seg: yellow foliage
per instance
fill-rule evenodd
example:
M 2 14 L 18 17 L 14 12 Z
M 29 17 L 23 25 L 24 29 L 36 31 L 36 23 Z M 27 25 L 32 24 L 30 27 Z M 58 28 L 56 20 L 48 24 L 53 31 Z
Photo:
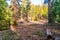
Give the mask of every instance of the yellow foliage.
M 29 16 L 33 19 L 31 20 L 36 20 L 34 19 L 38 20 L 39 18 L 39 16 L 46 16 L 47 18 L 47 15 L 48 9 L 46 5 L 44 4 L 42 7 L 38 5 L 30 5 L 31 9 L 30 7 Z

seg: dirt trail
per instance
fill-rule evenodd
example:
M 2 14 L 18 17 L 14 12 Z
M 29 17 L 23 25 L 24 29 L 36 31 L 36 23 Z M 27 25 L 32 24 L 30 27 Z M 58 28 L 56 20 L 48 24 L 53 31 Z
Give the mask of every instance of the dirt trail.
M 46 31 L 44 30 L 48 28 L 53 32 L 54 36 L 60 36 L 60 27 L 55 25 L 49 25 L 45 23 L 45 20 L 44 22 L 42 21 L 40 22 L 27 22 L 29 23 L 26 22 L 22 23 L 18 23 L 20 24 L 16 26 L 18 27 L 14 27 L 17 29 L 15 29 L 17 33 L 17 34 L 19 37 L 19 39 L 17 40 L 40 40 L 41 38 L 41 37 L 36 35 L 35 37 L 34 32 L 41 31 L 43 32 L 42 39 L 44 38 L 45 34 L 44 32 Z M 40 23 L 43 22 L 43 24 Z

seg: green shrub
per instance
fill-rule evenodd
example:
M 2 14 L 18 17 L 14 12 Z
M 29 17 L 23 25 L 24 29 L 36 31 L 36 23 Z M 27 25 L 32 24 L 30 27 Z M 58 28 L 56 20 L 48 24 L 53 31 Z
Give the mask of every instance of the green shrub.
M 14 32 L 10 30 L 6 30 L 6 31 L 2 33 L 2 40 L 17 40 L 17 34 Z
M 42 36 L 43 35 L 43 31 L 38 31 L 34 32 L 34 35 Z

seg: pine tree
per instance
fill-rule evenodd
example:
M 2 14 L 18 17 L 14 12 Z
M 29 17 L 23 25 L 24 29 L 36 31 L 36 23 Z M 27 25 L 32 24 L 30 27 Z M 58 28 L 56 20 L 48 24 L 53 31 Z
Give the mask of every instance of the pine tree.
M 2 29 L 6 29 L 8 26 L 8 13 L 7 15 L 6 10 L 7 4 L 5 0 L 0 0 L 0 31 Z
M 50 12 L 50 3 L 51 5 L 50 0 L 48 0 L 48 23 L 53 23 L 55 21 L 52 20 L 52 16 Z
M 50 7 L 51 13 L 52 17 L 51 15 L 53 21 L 55 22 L 57 20 L 59 23 L 60 21 L 60 0 L 53 0 L 51 4 L 51 9 Z
M 28 15 L 30 8 L 30 0 L 26 0 L 26 8 L 25 12 L 26 16 L 25 20 L 28 21 Z

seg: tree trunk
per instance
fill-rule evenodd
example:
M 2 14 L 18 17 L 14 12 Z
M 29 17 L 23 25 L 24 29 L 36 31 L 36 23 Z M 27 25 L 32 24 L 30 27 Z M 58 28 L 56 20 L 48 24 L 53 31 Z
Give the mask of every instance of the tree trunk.
M 50 12 L 50 0 L 48 0 L 48 23 L 55 23 L 54 18 L 53 18 L 51 13 Z
M 17 18 L 16 17 L 17 9 L 16 0 L 13 0 L 12 8 L 13 14 L 13 23 L 15 24 L 11 25 L 10 24 L 10 28 L 13 32 L 15 30 L 14 26 L 15 28 Z
M 16 25 L 16 19 L 17 21 L 16 17 L 17 9 L 16 0 L 13 0 L 13 6 L 14 6 L 13 10 L 14 16 L 13 21 L 14 19 L 14 25 Z

